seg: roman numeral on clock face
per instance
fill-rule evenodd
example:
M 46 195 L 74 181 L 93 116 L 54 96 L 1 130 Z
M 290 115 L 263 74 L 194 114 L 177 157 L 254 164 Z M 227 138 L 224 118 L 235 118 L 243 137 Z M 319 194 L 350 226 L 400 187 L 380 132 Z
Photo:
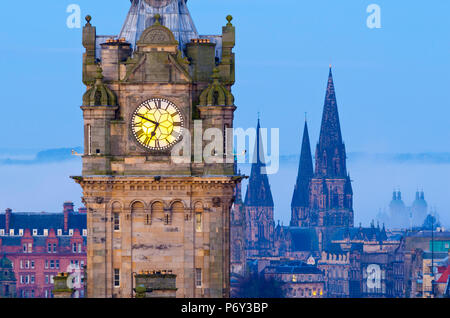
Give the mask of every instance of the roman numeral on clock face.
M 145 135 L 144 129 L 143 131 L 142 129 L 137 132 L 136 133 L 137 138 L 139 139 L 143 136 Z

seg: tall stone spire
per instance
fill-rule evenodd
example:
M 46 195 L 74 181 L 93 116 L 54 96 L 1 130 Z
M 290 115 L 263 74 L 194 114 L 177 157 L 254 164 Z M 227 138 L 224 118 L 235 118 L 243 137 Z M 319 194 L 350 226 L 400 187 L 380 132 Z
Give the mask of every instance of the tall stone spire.
M 268 178 L 265 172 L 266 171 L 263 147 L 261 137 L 261 131 L 260 120 L 258 119 L 257 129 L 257 133 L 255 149 L 255 157 L 253 161 L 249 182 L 245 199 L 245 206 L 261 206 L 272 207 L 274 206 L 273 199 Z
M 301 226 L 305 225 L 305 221 L 309 215 L 309 209 L 310 183 L 313 176 L 314 175 L 312 158 L 309 135 L 307 122 L 305 121 L 299 167 L 297 179 L 291 204 L 291 226 Z
M 331 66 L 330 69 L 324 107 L 319 142 L 317 146 L 316 155 L 316 177 L 335 177 L 344 178 L 347 176 L 346 163 L 346 155 L 345 146 L 342 139 L 335 89 Z
M 297 180 L 291 205 L 292 208 L 297 207 L 305 207 L 309 206 L 309 187 L 310 181 L 314 174 L 311 150 L 310 141 L 307 122 L 305 122 L 301 152 Z

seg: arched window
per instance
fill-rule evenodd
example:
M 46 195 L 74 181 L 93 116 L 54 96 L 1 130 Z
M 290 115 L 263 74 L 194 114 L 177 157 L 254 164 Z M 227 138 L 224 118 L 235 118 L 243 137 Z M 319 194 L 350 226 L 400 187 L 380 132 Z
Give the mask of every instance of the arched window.
M 164 207 L 163 203 L 159 202 L 156 202 L 152 204 L 151 209 L 152 216 L 155 220 L 159 220 L 164 221 Z
M 184 214 L 185 210 L 183 203 L 178 201 L 178 202 L 173 203 L 171 209 L 172 214 L 171 217 L 173 220 L 182 221 L 183 219 Z

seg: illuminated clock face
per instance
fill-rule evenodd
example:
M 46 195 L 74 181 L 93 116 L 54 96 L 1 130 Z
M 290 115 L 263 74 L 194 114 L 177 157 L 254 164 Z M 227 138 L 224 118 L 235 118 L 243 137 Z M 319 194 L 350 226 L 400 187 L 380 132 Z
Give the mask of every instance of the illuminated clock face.
M 135 111 L 132 116 L 131 123 L 132 131 L 137 141 L 144 147 L 151 150 L 165 150 L 176 144 L 181 138 L 184 121 L 181 113 L 175 104 L 165 99 L 155 98 L 143 102 Z

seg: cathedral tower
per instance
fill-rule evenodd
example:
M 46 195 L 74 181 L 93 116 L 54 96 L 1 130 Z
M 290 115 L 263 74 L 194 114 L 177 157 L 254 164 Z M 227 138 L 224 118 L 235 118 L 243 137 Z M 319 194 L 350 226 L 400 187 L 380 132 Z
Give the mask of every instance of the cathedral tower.
M 291 205 L 291 226 L 300 227 L 307 226 L 308 224 L 309 213 L 310 209 L 309 194 L 310 183 L 314 174 L 311 150 L 309 135 L 307 122 L 305 121 L 299 167 L 297 181 L 295 187 Z
M 350 176 L 347 174 L 346 161 L 346 151 L 342 138 L 337 103 L 332 71 L 330 66 L 330 68 L 322 121 L 319 142 L 316 149 L 315 162 L 315 172 L 310 184 L 310 204 L 311 212 L 309 226 L 329 227 L 354 226 L 353 203 L 353 193 Z
M 83 57 L 83 81 L 87 87 L 82 106 L 85 136 L 82 176 L 73 178 L 82 186 L 84 201 L 88 210 L 88 229 L 87 296 L 91 298 L 117 297 L 126 298 L 135 297 L 135 275 L 148 272 L 175 280 L 176 297 L 229 297 L 230 267 L 230 212 L 235 187 L 241 178 L 235 175 L 232 153 L 232 145 L 226 133 L 233 125 L 235 106 L 231 88 L 234 83 L 234 63 L 235 28 L 229 15 L 220 36 L 202 36 L 198 34 L 190 15 L 185 0 L 134 0 L 119 37 L 98 35 L 89 15 L 83 31 L 83 45 L 86 51 Z M 223 147 L 206 150 L 203 133 L 208 127 L 221 134 L 222 142 L 216 142 Z M 212 160 L 202 160 L 203 149 Z M 184 156 L 174 160 L 174 151 Z
M 247 226 L 247 256 L 264 255 L 270 253 L 273 247 L 274 233 L 274 204 L 266 169 L 262 140 L 260 122 L 258 118 L 255 150 L 254 154 L 254 158 L 245 199 L 245 211 Z

